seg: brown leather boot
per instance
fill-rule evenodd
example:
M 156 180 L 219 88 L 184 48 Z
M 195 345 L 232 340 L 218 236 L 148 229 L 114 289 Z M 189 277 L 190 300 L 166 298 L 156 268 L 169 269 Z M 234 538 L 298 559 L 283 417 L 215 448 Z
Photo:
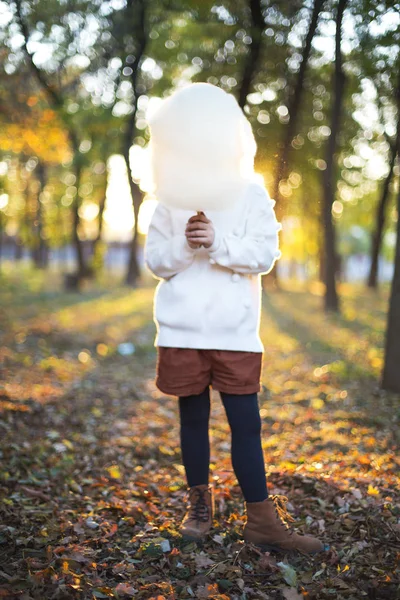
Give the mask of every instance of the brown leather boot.
M 212 525 L 212 521 L 214 512 L 214 502 L 213 489 L 211 485 L 204 484 L 189 488 L 189 504 L 188 509 L 181 524 L 180 531 L 183 537 L 195 540 L 204 537 L 209 531 Z
M 261 502 L 246 503 L 247 521 L 243 533 L 245 541 L 250 542 L 260 547 L 265 551 L 298 551 L 311 554 L 329 550 L 329 545 L 323 543 L 315 537 L 307 535 L 301 535 L 293 531 L 288 525 L 287 520 L 292 521 L 294 520 L 287 511 L 286 507 L 287 497 L 278 495 L 273 495 Z

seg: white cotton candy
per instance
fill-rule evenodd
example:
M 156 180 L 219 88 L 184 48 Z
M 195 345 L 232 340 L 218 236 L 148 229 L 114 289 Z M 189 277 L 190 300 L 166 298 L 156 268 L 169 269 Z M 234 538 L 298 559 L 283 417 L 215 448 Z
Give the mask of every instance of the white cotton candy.
M 150 150 L 153 185 L 153 190 L 158 200 L 167 206 L 196 211 L 221 210 L 231 207 L 242 195 L 249 180 L 254 178 L 254 157 L 256 150 L 256 145 L 250 124 L 243 113 L 234 97 L 215 86 L 205 83 L 195 83 L 180 89 L 164 100 L 150 119 Z

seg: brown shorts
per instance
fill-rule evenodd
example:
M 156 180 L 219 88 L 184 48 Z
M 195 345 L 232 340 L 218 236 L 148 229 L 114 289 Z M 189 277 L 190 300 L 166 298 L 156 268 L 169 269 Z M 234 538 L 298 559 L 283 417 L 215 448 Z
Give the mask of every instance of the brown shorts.
M 260 391 L 260 381 L 262 361 L 262 353 L 254 352 L 218 350 L 203 350 L 180 348 L 158 347 L 158 353 L 156 383 L 157 388 L 168 395 L 187 396 L 200 394 L 210 384 L 216 391 L 234 394 L 248 394 Z

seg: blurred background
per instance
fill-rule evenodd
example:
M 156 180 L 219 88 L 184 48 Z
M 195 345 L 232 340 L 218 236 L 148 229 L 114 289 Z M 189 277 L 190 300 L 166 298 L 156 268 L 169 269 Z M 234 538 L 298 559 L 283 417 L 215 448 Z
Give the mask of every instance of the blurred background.
M 399 598 L 400 465 L 398 447 L 400 427 L 400 167 L 400 2 L 374 0 L 0 0 L 0 596 L 28 600 L 58 598 L 279 598 Z M 291 497 L 291 507 L 302 526 L 340 548 L 340 561 L 279 563 L 286 572 L 235 545 L 241 536 L 242 500 L 231 466 L 229 428 L 221 403 L 214 403 L 210 422 L 212 442 L 211 469 L 216 488 L 219 523 L 216 534 L 201 551 L 177 543 L 177 528 L 185 484 L 179 446 L 179 418 L 176 398 L 164 396 L 154 385 L 156 355 L 152 309 L 155 281 L 143 266 L 143 243 L 156 202 L 148 191 L 147 118 L 160 99 L 180 87 L 196 81 L 210 82 L 235 95 L 252 125 L 258 145 L 256 168 L 273 199 L 279 222 L 282 257 L 263 281 L 264 289 L 260 335 L 265 347 L 260 401 L 264 453 L 271 492 Z
M 276 205 L 277 218 L 282 222 L 281 242 L 282 257 L 266 282 L 274 289 L 288 282 L 317 285 L 327 311 L 340 311 L 338 286 L 343 282 L 387 291 L 394 275 L 399 174 L 398 151 L 400 135 L 400 3 L 387 1 L 377 3 L 366 0 L 243 1 L 139 0 L 17 0 L 0 3 L 1 49 L 0 84 L 0 267 L 3 274 L 43 272 L 42 280 L 60 283 L 67 290 L 80 290 L 89 283 L 111 278 L 115 285 L 135 286 L 150 277 L 143 265 L 143 242 L 157 200 L 148 192 L 148 116 L 163 96 L 195 80 L 212 83 L 235 95 L 252 125 L 258 145 L 256 167 Z
M 0 2 L 1 58 L 0 242 L 2 263 L 30 262 L 39 268 L 58 269 L 75 273 L 78 279 L 105 267 L 132 284 L 143 269 L 142 244 L 156 201 L 146 193 L 146 148 L 148 137 L 146 117 L 159 98 L 192 81 L 210 81 L 236 96 L 252 124 L 258 143 L 257 168 L 276 204 L 283 227 L 281 237 L 283 257 L 278 268 L 280 278 L 322 278 L 327 215 L 335 238 L 327 250 L 335 254 L 335 268 L 341 280 L 365 280 L 372 286 L 392 278 L 399 169 L 396 159 L 396 89 L 399 77 L 399 5 L 393 2 L 344 1 L 341 14 L 336 2 L 306 1 L 285 2 L 241 1 L 215 3 L 209 0 L 164 2 L 160 0 L 22 1 Z

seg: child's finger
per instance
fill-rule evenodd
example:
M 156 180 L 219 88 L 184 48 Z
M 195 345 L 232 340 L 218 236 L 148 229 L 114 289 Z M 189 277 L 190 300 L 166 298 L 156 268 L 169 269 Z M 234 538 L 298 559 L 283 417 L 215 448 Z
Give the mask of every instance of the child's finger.
M 200 213 L 202 214 L 197 214 L 192 216 L 188 221 L 188 223 L 199 222 L 209 223 L 211 221 L 203 214 L 205 213 Z
M 197 243 L 201 243 L 205 241 L 209 241 L 209 236 L 201 235 L 188 235 L 186 236 L 188 240 Z
M 195 231 L 189 231 L 185 232 L 185 235 L 188 237 L 192 237 L 196 238 L 201 237 L 210 237 L 210 235 L 205 231 L 197 230 Z
M 192 239 L 196 240 L 201 237 L 204 237 L 204 233 L 200 232 L 188 232 L 184 235 L 186 235 L 187 239 Z
M 186 227 L 186 231 L 205 230 L 209 229 L 208 228 L 208 224 L 200 222 L 193 222 L 195 223 L 188 224 Z
M 210 240 L 207 238 L 199 238 L 194 241 L 190 241 L 191 244 L 195 244 L 199 246 L 199 247 L 203 246 L 208 245 L 210 244 Z

